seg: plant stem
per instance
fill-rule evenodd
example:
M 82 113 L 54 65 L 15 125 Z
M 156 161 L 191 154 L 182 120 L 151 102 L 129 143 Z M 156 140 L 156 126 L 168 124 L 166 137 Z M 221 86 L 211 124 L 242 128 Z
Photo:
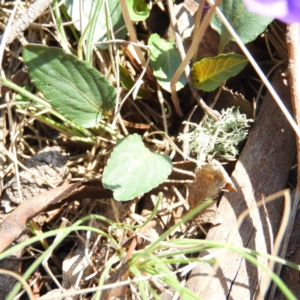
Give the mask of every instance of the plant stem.
M 80 126 L 65 118 L 65 117 L 55 110 L 52 107 L 47 101 L 42 99 L 31 93 L 19 86 L 4 78 L 0 77 L 0 83 L 1 83 L 6 86 L 15 91 L 21 95 L 28 98 L 34 102 L 43 106 L 50 109 L 49 113 L 56 117 L 62 121 L 68 124 L 71 128 L 75 129 L 80 132 L 86 137 L 94 138 L 95 135 L 89 130 Z M 96 128 L 101 128 L 112 135 L 120 139 L 124 137 L 119 133 L 113 130 L 106 125 L 100 123 L 98 124 L 97 124 Z M 65 127 L 61 127 L 61 129 L 69 131 Z M 53 120 L 52 124 L 52 128 L 55 122 Z M 50 119 L 46 120 L 48 121 L 49 122 Z M 45 116 L 44 119 L 46 118 Z
M 300 138 L 300 129 L 285 106 L 277 93 L 263 72 L 258 65 L 256 61 L 248 50 L 243 43 L 230 24 L 222 12 L 218 7 L 216 11 L 217 14 L 226 28 L 244 53 L 247 58 L 257 73 L 274 99 L 284 115 L 294 130 L 298 138 Z M 208 0 L 209 4 L 213 4 L 213 0 Z
M 61 16 L 58 5 L 57 0 L 54 0 L 53 7 L 54 5 L 55 17 L 54 22 L 57 22 L 57 27 L 58 31 L 61 36 L 62 43 L 61 43 L 63 48 L 67 53 L 71 53 L 70 48 L 69 50 L 68 42 L 63 25 L 62 21 Z
M 123 16 L 129 35 L 131 41 L 137 44 L 138 44 L 138 41 L 136 35 L 135 30 L 133 26 L 132 22 L 130 18 L 127 6 L 126 0 L 119 0 Z M 142 51 L 141 51 L 140 47 L 133 45 L 134 50 L 135 50 L 138 57 L 142 66 L 147 66 L 146 69 L 146 73 L 149 78 L 153 78 L 153 74 L 151 69 L 150 68 L 147 64 Z
M 87 45 L 86 54 L 86 61 L 91 65 L 92 65 L 92 61 L 93 45 L 94 38 L 96 26 L 98 19 L 99 13 L 101 9 L 103 2 L 103 0 L 97 0 L 95 10 L 93 15 L 88 33 Z
M 182 62 L 176 71 L 171 81 L 171 90 L 172 98 L 176 111 L 179 116 L 183 116 L 179 105 L 179 101 L 176 90 L 176 84 L 180 77 L 183 71 L 185 71 L 186 78 L 193 95 L 197 102 L 200 107 L 211 117 L 216 121 L 220 119 L 220 114 L 209 107 L 206 104 L 203 100 L 199 95 L 192 82 L 190 74 L 190 70 L 189 63 L 198 47 L 200 42 L 203 37 L 206 30 L 209 25 L 209 22 L 221 0 L 217 0 L 206 15 L 201 25 L 201 28 L 197 30 L 196 34 L 193 38 L 192 43 L 186 55 L 181 40 L 179 36 L 175 34 L 176 42 L 177 47 L 181 56 Z M 172 7 L 173 5 L 172 1 L 168 0 L 168 6 Z M 176 26 L 174 26 L 174 31 L 176 31 Z M 168 9 L 171 11 L 171 8 Z

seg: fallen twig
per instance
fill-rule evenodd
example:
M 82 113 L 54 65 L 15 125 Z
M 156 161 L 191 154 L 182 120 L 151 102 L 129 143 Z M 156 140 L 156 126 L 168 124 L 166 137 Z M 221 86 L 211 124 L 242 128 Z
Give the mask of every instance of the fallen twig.
M 12 43 L 15 38 L 20 37 L 24 30 L 26 30 L 32 22 L 36 19 L 50 6 L 53 1 L 54 0 L 36 0 L 35 2 L 31 4 L 24 14 L 23 14 L 15 21 L 10 29 L 6 42 L 6 46 Z
M 56 205 L 62 205 L 62 202 L 85 198 L 98 197 L 108 198 L 112 196 L 112 192 L 103 188 L 101 182 L 102 181 L 94 181 L 80 182 L 63 185 L 61 186 L 34 197 L 26 201 L 19 206 L 4 220 L 0 226 L 0 237 L 1 235 L 0 253 L 8 247 L 9 247 L 11 243 L 27 230 L 27 222 L 43 211 L 54 209 Z
M 184 70 L 186 78 L 189 86 L 195 99 L 200 107 L 211 117 L 216 121 L 220 119 L 220 114 L 216 111 L 207 106 L 203 99 L 199 95 L 193 85 L 190 73 L 189 61 L 191 60 L 194 54 L 197 50 L 199 44 L 209 24 L 209 21 L 211 18 L 217 5 L 219 5 L 219 0 L 212 6 L 210 10 L 205 17 L 202 24 L 202 30 L 198 30 L 197 34 L 193 37 L 193 41 L 186 55 L 178 30 L 175 18 L 172 11 L 173 9 L 173 4 L 171 0 L 166 1 L 169 9 L 169 13 L 175 36 L 176 46 L 178 50 L 182 60 L 182 62 L 176 71 L 172 79 L 170 84 L 171 88 L 172 100 L 177 114 L 182 118 L 183 114 L 180 107 L 179 101 L 176 90 L 176 83 Z

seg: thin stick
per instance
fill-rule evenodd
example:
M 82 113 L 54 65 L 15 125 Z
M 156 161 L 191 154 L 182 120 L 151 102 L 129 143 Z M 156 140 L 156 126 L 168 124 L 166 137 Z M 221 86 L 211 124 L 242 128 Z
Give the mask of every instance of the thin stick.
M 292 117 L 283 103 L 275 90 L 260 68 L 257 63 L 243 43 L 230 24 L 222 12 L 219 8 L 218 9 L 217 7 L 216 12 L 224 25 L 244 53 L 247 58 L 259 76 L 266 86 L 268 90 L 273 97 L 279 107 L 290 124 L 296 133 L 299 138 L 300 138 L 300 129 Z M 213 0 L 208 0 L 208 1 L 211 5 L 214 4 Z M 299 73 L 299 68 L 298 71 Z M 299 84 L 298 87 L 299 89 Z
M 166 115 L 164 105 L 165 99 L 164 101 L 163 94 L 159 85 L 158 83 L 157 85 L 157 96 L 161 107 L 162 115 L 163 120 L 164 130 L 167 136 L 168 134 L 168 128 Z
M 0 137 L 0 193 L 2 193 L 3 185 L 3 179 L 5 174 L 6 154 L 5 156 L 6 146 L 5 147 L 7 131 L 6 128 L 6 121 L 5 116 L 2 110 L 0 112 L 0 126 L 1 130 Z M 8 36 L 8 31 L 5 31 L 2 37 L 2 39 L 0 47 L 0 76 L 4 78 L 5 78 L 5 74 L 2 68 L 3 57 L 4 53 L 6 40 L 8 39 L 9 35 Z M 12 23 L 16 13 L 20 0 L 18 0 L 15 4 L 6 27 L 7 29 L 11 28 Z M 0 104 L 3 104 L 4 100 L 4 96 L 2 93 L 2 88 L 1 86 L 0 99 Z M 7 108 L 11 114 L 11 109 L 10 104 Z M 18 173 L 17 171 L 16 169 L 16 173 Z M 17 180 L 19 179 L 17 176 Z M 18 188 L 19 190 L 19 185 Z
M 129 35 L 131 41 L 137 44 L 138 42 L 136 35 L 136 33 L 130 18 L 127 6 L 126 0 L 119 0 L 120 5 L 122 10 L 123 17 L 128 31 Z M 140 48 L 141 47 L 134 46 L 134 48 L 138 57 L 139 57 L 141 64 L 141 65 L 145 66 L 146 65 L 146 61 L 144 57 L 143 53 Z M 151 78 L 153 78 L 153 75 L 151 70 L 148 65 L 146 68 L 146 74 Z
M 184 52 L 183 46 L 180 40 L 181 40 L 177 24 L 173 11 L 173 1 L 171 0 L 166 0 L 167 3 L 169 15 L 173 30 L 174 35 L 175 37 L 176 45 L 180 55 Z M 176 90 L 176 84 L 178 80 L 177 79 L 174 83 L 173 79 L 170 84 L 171 85 L 171 89 L 172 99 L 175 109 L 175 110 L 179 117 L 183 117 L 183 114 L 179 103 L 180 101 L 177 95 Z M 188 65 L 186 65 L 184 70 L 185 72 L 186 78 L 189 74 L 190 70 Z M 179 51 L 180 48 L 181 51 Z
M 33 21 L 37 18 L 51 5 L 53 0 L 36 0 L 35 2 L 31 4 L 24 14 L 23 14 L 14 22 L 12 26 L 9 30 L 8 37 L 5 44 L 6 46 L 12 43 L 15 38 L 20 37 L 24 30 L 26 30 Z
M 6 29 L 3 34 L 2 37 L 0 48 L 0 68 L 1 76 L 3 76 L 2 64 L 3 56 L 5 48 L 5 45 L 10 37 L 9 31 L 11 30 L 13 21 L 19 4 L 20 0 L 19 0 L 15 2 L 14 9 L 13 9 L 7 24 Z
M 201 20 L 203 12 L 204 4 L 205 4 L 205 0 L 200 0 L 200 1 L 196 14 L 195 18 L 195 22 L 193 32 L 193 36 L 196 36 L 198 31 L 200 28 Z M 194 63 L 196 62 L 197 58 L 198 51 L 195 51 L 192 61 Z
M 220 2 L 222 0 L 217 0 L 216 5 L 212 6 L 208 13 L 206 15 L 201 25 L 201 28 L 197 32 L 196 36 L 193 37 L 192 43 L 186 55 L 182 44 L 181 39 L 176 32 L 176 26 L 173 27 L 174 29 L 176 44 L 177 47 L 181 56 L 182 62 L 176 71 L 170 83 L 172 98 L 176 111 L 179 116 L 183 116 L 179 105 L 179 101 L 176 90 L 176 84 L 180 77 L 183 71 L 185 71 L 186 78 L 193 95 L 197 102 L 200 107 L 211 117 L 215 120 L 219 120 L 220 116 L 217 112 L 208 107 L 201 97 L 199 95 L 192 82 L 190 74 L 190 70 L 189 63 L 198 47 L 199 44 L 209 24 L 209 22 L 215 11 L 216 7 Z M 173 7 L 173 4 L 171 0 L 168 0 L 167 2 L 169 9 L 170 16 L 172 16 L 171 7 Z
M 7 106 L 7 111 L 9 126 L 9 130 L 12 146 L 11 144 L 12 152 L 14 159 L 14 164 L 17 188 L 19 195 L 20 200 L 22 203 L 22 193 L 20 185 L 20 181 L 18 165 L 16 162 L 17 160 L 17 153 L 15 145 L 15 138 L 14 140 L 15 133 L 13 123 L 12 112 L 10 103 L 11 103 L 8 95 L 6 93 L 5 98 Z M 7 25 L 7 30 L 5 31 L 1 45 L 0 59 L 0 63 L 1 67 L 0 66 L 1 77 L 5 78 L 5 75 L 2 69 L 2 63 L 5 45 L 6 41 L 10 38 L 9 32 L 12 27 L 11 25 L 18 7 L 20 1 L 17 1 L 15 5 Z M 2 146 L 1 157 L 1 165 L 0 169 L 1 173 L 0 175 L 1 185 L 1 189 L 2 191 L 3 168 L 5 165 L 6 160 L 6 156 L 4 155 L 3 151 L 5 151 L 5 140 L 2 135 L 1 146 Z M 4 118 L 3 111 L 1 111 L 1 124 L 4 128 L 5 121 Z M 4 100 L 4 96 L 1 95 L 0 103 L 2 104 Z
M 30 287 L 26 280 L 23 279 L 23 277 L 14 272 L 8 270 L 2 269 L 0 269 L 0 274 L 13 277 L 14 278 L 21 283 L 27 293 L 28 296 L 30 300 L 32 300 L 37 299 L 34 296 Z

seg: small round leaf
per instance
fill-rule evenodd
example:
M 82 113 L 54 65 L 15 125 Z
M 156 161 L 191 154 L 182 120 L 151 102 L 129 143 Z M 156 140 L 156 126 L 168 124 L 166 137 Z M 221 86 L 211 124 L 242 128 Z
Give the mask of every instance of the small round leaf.
M 133 134 L 119 141 L 113 151 L 103 174 L 103 187 L 113 190 L 115 199 L 121 201 L 126 201 L 142 195 L 165 181 L 171 172 L 172 166 L 171 160 L 168 156 L 151 152 L 148 148 L 145 147 L 140 136 L 136 134 Z
M 145 20 L 149 17 L 150 11 L 149 3 L 148 5 L 145 1 L 146 0 L 127 0 L 127 5 L 131 21 L 136 22 L 143 21 Z
M 169 42 L 163 39 L 157 34 L 152 34 L 148 41 L 148 45 L 152 46 L 150 61 L 151 66 L 153 70 L 155 76 L 158 82 L 162 88 L 171 93 L 170 83 L 177 69 L 181 63 L 181 59 L 178 51 L 175 47 L 173 42 Z M 186 83 L 185 75 L 183 73 L 176 84 L 176 92 L 183 88 Z

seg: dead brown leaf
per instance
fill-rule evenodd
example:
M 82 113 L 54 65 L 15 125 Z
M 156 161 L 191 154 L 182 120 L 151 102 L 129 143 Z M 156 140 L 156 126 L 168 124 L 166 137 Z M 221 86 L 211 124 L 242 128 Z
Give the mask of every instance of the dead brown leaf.
M 236 191 L 235 187 L 227 173 L 224 169 L 220 162 L 213 160 L 206 164 L 199 169 L 195 173 L 196 177 L 191 187 L 189 196 L 188 201 L 191 209 L 193 209 L 199 205 L 204 201 L 210 199 L 215 199 L 221 191 L 235 192 Z M 217 210 L 216 202 L 212 204 L 193 218 L 192 222 L 192 226 L 196 226 L 207 223 L 211 223 L 215 225 L 220 224 L 222 220 Z
M 33 218 L 41 212 L 48 210 L 46 209 L 52 210 L 57 205 L 61 205 L 65 201 L 71 201 L 91 197 L 98 197 L 109 198 L 112 196 L 112 192 L 103 188 L 101 181 L 97 180 L 81 182 L 68 184 L 61 186 L 34 197 L 21 204 L 4 220 L 0 226 L 0 234 L 1 238 L 0 249 L 0 253 L 4 250 L 16 239 L 23 233 L 27 231 L 27 224 L 29 220 Z

